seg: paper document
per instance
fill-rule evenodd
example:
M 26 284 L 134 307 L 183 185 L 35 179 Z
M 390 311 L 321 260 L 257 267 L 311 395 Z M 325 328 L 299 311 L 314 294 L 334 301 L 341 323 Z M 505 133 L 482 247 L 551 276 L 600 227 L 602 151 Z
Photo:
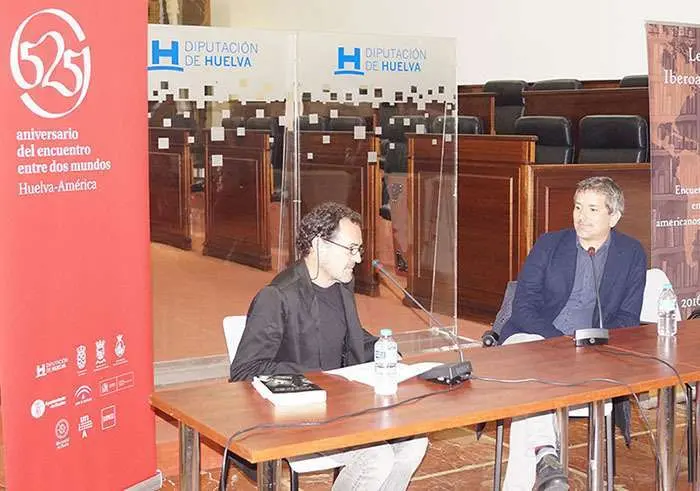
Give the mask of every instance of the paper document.
M 343 377 L 349 380 L 365 384 L 374 387 L 375 376 L 374 367 L 374 362 L 367 363 L 326 371 L 327 374 L 338 375 Z M 432 368 L 441 364 L 436 362 L 423 362 L 409 365 L 402 363 L 397 363 L 398 379 L 398 383 L 402 382 L 408 379 L 418 375 Z

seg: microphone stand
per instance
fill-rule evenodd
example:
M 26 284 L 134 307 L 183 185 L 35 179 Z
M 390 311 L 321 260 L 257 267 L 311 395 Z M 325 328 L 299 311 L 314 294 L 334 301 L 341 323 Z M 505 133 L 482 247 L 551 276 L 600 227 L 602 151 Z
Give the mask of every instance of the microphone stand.
M 426 380 L 449 385 L 455 385 L 461 383 L 470 378 L 472 369 L 470 361 L 464 361 L 464 357 L 458 336 L 448 330 L 437 320 L 433 314 L 429 311 L 391 275 L 385 270 L 382 264 L 377 258 L 372 261 L 372 266 L 399 289 L 416 305 L 421 309 L 436 326 L 437 331 L 447 335 L 453 343 L 458 353 L 459 361 L 455 363 L 445 364 L 435 367 L 421 374 L 419 377 Z M 465 338 L 476 346 L 481 345 L 473 339 Z
M 579 329 L 574 331 L 574 338 L 575 346 L 579 347 L 583 346 L 592 345 L 608 344 L 609 338 L 609 331 L 603 328 L 603 322 L 602 309 L 600 300 L 599 289 L 595 267 L 594 258 L 596 251 L 592 246 L 586 249 L 591 261 L 597 308 L 599 317 L 599 327 L 595 328 Z

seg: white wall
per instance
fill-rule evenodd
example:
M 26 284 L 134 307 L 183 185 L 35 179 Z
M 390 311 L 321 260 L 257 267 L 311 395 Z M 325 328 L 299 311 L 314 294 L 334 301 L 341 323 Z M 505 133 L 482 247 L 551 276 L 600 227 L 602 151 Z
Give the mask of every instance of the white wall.
M 268 29 L 362 32 L 404 35 L 449 36 L 457 39 L 457 83 L 482 83 L 489 79 L 514 78 L 530 81 L 550 78 L 617 79 L 627 74 L 647 73 L 644 22 L 650 20 L 700 24 L 700 2 L 695 0 L 364 0 L 212 0 L 212 25 Z

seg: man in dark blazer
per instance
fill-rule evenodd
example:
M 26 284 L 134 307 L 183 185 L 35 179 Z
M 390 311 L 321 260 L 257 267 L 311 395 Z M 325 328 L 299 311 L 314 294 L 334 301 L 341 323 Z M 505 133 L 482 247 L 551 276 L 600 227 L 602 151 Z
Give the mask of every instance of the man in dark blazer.
M 576 329 L 600 326 L 595 290 L 599 289 L 604 329 L 639 325 L 646 275 L 647 260 L 643 248 L 638 241 L 614 230 L 624 211 L 624 197 L 622 191 L 613 180 L 607 177 L 591 177 L 578 183 L 574 197 L 573 228 L 545 234 L 538 239 L 519 274 L 511 315 L 501 331 L 501 339 L 507 344 L 533 341 L 564 335 L 572 335 Z M 558 460 L 555 422 L 553 412 L 514 420 L 511 427 L 509 458 L 504 490 L 536 490 L 568 490 L 568 481 Z
M 296 240 L 301 259 L 277 275 L 252 301 L 243 335 L 230 370 L 230 381 L 253 379 L 255 375 L 293 374 L 319 370 L 328 370 L 373 361 L 373 346 L 376 339 L 361 327 L 353 291 L 353 268 L 362 260 L 363 244 L 360 214 L 338 203 L 323 203 L 302 218 Z M 424 457 L 428 443 L 427 438 L 421 437 L 402 441 L 355 448 L 327 454 L 344 467 L 333 484 L 333 490 L 405 490 L 413 474 Z

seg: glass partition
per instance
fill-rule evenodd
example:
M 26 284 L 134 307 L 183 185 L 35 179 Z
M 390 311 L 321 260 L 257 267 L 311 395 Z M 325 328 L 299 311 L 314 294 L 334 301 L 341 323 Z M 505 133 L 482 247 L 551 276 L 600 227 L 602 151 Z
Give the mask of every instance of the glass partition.
M 156 361 L 221 354 L 226 350 L 221 327 L 225 316 L 245 314 L 254 294 L 272 279 L 278 268 L 277 254 L 280 224 L 280 204 L 286 106 L 292 83 L 294 35 L 285 32 L 171 25 L 149 25 L 149 163 L 151 206 L 151 229 L 154 287 L 154 343 Z
M 411 38 L 351 34 L 295 33 L 194 26 L 149 25 L 149 148 L 154 311 L 154 353 L 156 361 L 218 356 L 225 352 L 221 325 L 225 316 L 245 314 L 254 295 L 297 257 L 295 231 L 300 218 L 314 206 L 328 200 L 344 203 L 362 214 L 365 255 L 355 270 L 358 309 L 364 326 L 373 333 L 386 326 L 395 330 L 403 353 L 453 346 L 456 329 L 456 222 L 455 47 L 453 39 Z M 425 313 L 409 298 L 413 296 L 430 314 Z M 386 276 L 372 264 L 380 263 Z
M 354 268 L 358 308 L 364 327 L 375 333 L 386 326 L 393 329 L 403 352 L 453 346 L 456 322 L 456 126 L 452 119 L 456 114 L 455 45 L 453 39 L 303 32 L 296 34 L 294 91 L 288 105 L 288 119 L 294 122 L 287 127 L 282 200 L 283 225 L 280 231 L 280 248 L 289 255 L 280 262 L 280 267 L 297 258 L 293 235 L 300 217 L 317 205 L 327 201 L 341 202 L 362 214 L 364 250 L 363 261 Z

